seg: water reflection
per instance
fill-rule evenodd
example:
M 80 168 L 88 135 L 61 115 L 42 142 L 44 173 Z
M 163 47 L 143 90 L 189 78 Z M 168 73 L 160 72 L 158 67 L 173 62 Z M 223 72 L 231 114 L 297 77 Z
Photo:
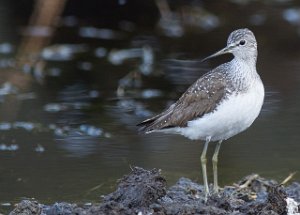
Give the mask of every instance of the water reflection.
M 100 29 L 93 27 L 81 27 L 79 30 L 79 36 L 87 38 L 108 39 L 107 40 L 116 40 L 124 39 L 125 36 L 124 33 L 115 31 L 111 29 Z
M 155 0 L 156 4 L 159 10 L 161 17 L 158 23 L 158 26 L 161 30 L 163 34 L 169 37 L 182 37 L 190 28 L 208 31 L 212 30 L 216 28 L 220 25 L 220 21 L 218 17 L 210 12 L 204 9 L 204 7 L 197 2 L 194 2 L 178 7 L 177 11 L 172 11 L 169 4 L 166 0 Z
M 271 89 L 267 86 L 265 88 L 265 99 L 261 112 L 261 116 L 263 117 L 270 116 L 270 115 L 278 113 L 280 110 L 282 100 L 281 96 L 279 92 Z
M 75 44 L 58 44 L 60 45 L 55 45 L 49 46 L 44 48 L 41 53 L 41 57 L 45 60 L 50 61 L 67 61 L 73 59 L 75 54 L 80 53 L 86 52 L 87 51 L 87 47 L 85 45 Z
M 136 124 L 139 117 L 142 118 L 150 116 L 154 114 L 151 111 L 147 110 L 144 104 L 133 99 L 132 99 L 124 98 L 126 99 L 121 99 L 118 101 L 116 103 L 113 107 L 108 105 L 107 109 L 108 113 L 120 124 L 128 127 L 131 128 L 136 131 L 136 128 L 132 128 L 134 127 L 132 126 Z
M 290 23 L 290 24 L 299 26 L 300 18 L 300 9 L 298 8 L 291 8 L 284 10 L 282 14 L 283 18 Z
M 95 91 L 90 90 L 83 84 L 78 83 L 66 87 L 62 90 L 60 92 L 58 96 L 60 103 L 54 104 L 48 104 L 45 106 L 45 110 L 58 113 L 57 119 L 58 119 L 52 127 L 54 130 L 55 138 L 58 143 L 58 147 L 63 149 L 67 151 L 72 156 L 77 156 L 81 157 L 96 153 L 97 149 L 97 144 L 100 137 L 106 138 L 110 138 L 111 135 L 107 132 L 103 131 L 103 129 L 92 125 L 86 124 L 87 117 L 84 111 L 90 107 L 92 99 L 97 98 L 99 94 Z
M 176 86 L 182 86 L 182 84 L 185 88 L 186 86 L 192 83 L 199 77 L 205 73 L 209 71 L 209 69 L 204 67 L 206 65 L 202 63 L 201 64 L 200 60 L 187 60 L 171 59 L 167 59 L 163 61 L 164 70 L 168 79 L 169 80 Z

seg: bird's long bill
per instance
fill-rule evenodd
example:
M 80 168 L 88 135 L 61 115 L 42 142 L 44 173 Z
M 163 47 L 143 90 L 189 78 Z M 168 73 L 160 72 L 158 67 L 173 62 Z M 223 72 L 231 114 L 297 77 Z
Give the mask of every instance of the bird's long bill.
M 228 46 L 219 51 L 201 60 L 201 62 L 203 62 L 211 58 L 225 54 L 230 53 L 231 53 L 231 51 L 232 47 L 230 46 Z

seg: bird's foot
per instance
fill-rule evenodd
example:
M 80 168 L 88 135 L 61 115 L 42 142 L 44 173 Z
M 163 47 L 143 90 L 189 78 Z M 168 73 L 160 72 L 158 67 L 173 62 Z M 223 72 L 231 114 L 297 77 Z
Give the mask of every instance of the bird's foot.
M 206 190 L 208 191 L 204 190 L 204 202 L 206 203 L 209 198 L 209 197 L 213 196 L 217 196 L 220 197 L 220 191 L 224 190 L 222 189 L 224 188 L 221 188 L 218 186 L 213 185 L 215 186 L 212 188 L 212 191 Z
M 204 193 L 204 203 L 207 203 L 208 199 L 210 195 L 210 193 L 206 193 L 205 195 Z
M 224 189 L 222 188 L 221 188 L 217 185 L 214 185 L 213 190 L 213 194 L 220 194 L 218 193 Z

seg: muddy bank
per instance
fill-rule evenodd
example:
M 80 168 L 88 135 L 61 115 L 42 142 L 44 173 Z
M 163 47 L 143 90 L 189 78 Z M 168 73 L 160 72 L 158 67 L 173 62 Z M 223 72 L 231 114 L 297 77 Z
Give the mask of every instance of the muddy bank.
M 24 200 L 18 204 L 9 215 L 25 215 L 36 214 L 59 215 L 67 215 L 76 214 L 80 215 L 101 214 L 109 214 L 113 215 L 118 214 L 158 214 L 156 215 L 175 214 L 232 214 L 236 215 L 247 214 L 295 214 L 299 208 L 296 204 L 300 202 L 300 184 L 295 182 L 287 186 L 279 185 L 276 181 L 264 179 L 254 174 L 246 177 L 232 186 L 227 186 L 222 189 L 219 194 L 210 196 L 206 202 L 204 201 L 203 186 L 196 183 L 186 178 L 180 178 L 176 184 L 167 189 L 167 184 L 166 180 L 161 174 L 159 170 L 154 169 L 149 171 L 135 166 L 131 173 L 119 180 L 117 188 L 113 193 L 106 195 L 101 203 L 87 206 L 81 206 L 76 204 L 66 203 L 56 203 L 52 205 L 44 205 L 35 201 Z

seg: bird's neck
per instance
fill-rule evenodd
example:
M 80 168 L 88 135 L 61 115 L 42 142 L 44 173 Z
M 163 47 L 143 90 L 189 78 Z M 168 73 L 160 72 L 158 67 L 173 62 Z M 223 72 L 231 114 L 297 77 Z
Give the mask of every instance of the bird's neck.
M 239 57 L 235 56 L 232 61 L 232 63 L 243 67 L 249 66 L 248 67 L 253 70 L 254 69 L 256 73 L 256 65 L 257 59 L 256 55 L 252 56 L 252 55 L 249 56 L 243 56 Z
M 229 64 L 230 64 L 231 69 L 231 73 L 230 75 L 232 79 L 235 83 L 237 88 L 241 90 L 245 90 L 241 88 L 243 88 L 247 89 L 249 87 L 258 80 L 260 79 L 256 69 L 256 59 L 246 60 L 240 59 L 235 57 Z
M 256 67 L 256 60 L 255 58 L 251 59 L 247 59 L 239 58 L 235 57 L 230 63 L 231 68 L 233 72 L 233 73 L 237 73 L 242 76 L 253 75 L 257 74 Z

